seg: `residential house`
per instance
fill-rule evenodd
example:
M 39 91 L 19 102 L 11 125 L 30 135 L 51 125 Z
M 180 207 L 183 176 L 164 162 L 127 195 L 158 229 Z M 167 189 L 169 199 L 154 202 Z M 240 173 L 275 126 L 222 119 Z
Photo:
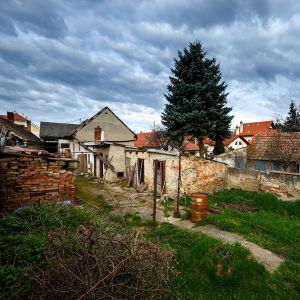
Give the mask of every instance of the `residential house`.
M 274 127 L 273 121 L 262 121 L 258 122 L 244 123 L 241 120 L 240 125 L 241 126 L 236 126 L 235 130 L 232 134 L 229 145 L 228 143 L 228 148 L 233 150 L 243 148 L 248 146 L 251 142 L 254 136 L 258 134 L 276 133 L 277 131 Z
M 136 147 L 142 149 L 159 149 L 161 148 L 161 144 L 158 138 L 155 137 L 155 133 L 152 131 L 148 132 L 141 132 L 136 134 L 136 139 L 134 142 L 134 147 Z
M 276 171 L 283 172 L 300 173 L 300 132 L 293 133 L 280 133 L 260 134 L 255 136 L 251 144 L 247 149 L 247 168 L 263 171 Z
M 97 177 L 104 178 L 109 181 L 112 181 L 119 177 L 123 177 L 125 172 L 125 147 L 133 147 L 136 136 L 134 132 L 117 116 L 106 106 L 92 117 L 79 124 L 54 123 L 50 122 L 41 122 L 41 136 L 44 140 L 44 148 L 50 152 L 58 153 L 65 156 L 74 158 L 79 161 L 79 171 L 82 173 L 89 173 Z
M 233 137 L 230 141 L 230 142 L 228 146 L 230 150 L 235 150 L 247 147 L 249 144 L 250 146 L 250 141 L 249 141 L 241 135 L 237 136 L 233 136 Z
M 161 142 L 160 142 L 158 137 L 155 137 L 155 135 L 153 131 L 149 132 L 141 132 L 137 134 L 137 138 L 135 142 L 134 141 L 134 146 L 140 149 L 161 149 Z M 196 139 L 191 136 L 186 136 L 184 137 L 183 146 L 183 152 L 186 153 L 193 155 L 199 156 L 199 147 Z M 207 157 L 211 157 L 213 155 L 213 151 L 215 143 L 216 142 L 208 138 L 205 138 L 204 141 L 203 141 Z M 226 138 L 223 142 L 225 147 L 229 144 L 230 140 Z
M 1 149 L 2 149 L 6 146 L 16 146 L 24 148 L 41 149 L 41 140 L 35 135 L 22 125 L 19 125 L 10 121 L 10 119 L 0 117 L 0 131 L 1 145 Z
M 0 117 L 1 117 L 8 120 L 13 124 L 19 125 L 22 126 L 34 134 L 38 137 L 39 137 L 40 133 L 40 127 L 32 122 L 27 118 L 14 111 L 15 112 L 7 112 L 7 114 L 5 115 L 0 115 Z

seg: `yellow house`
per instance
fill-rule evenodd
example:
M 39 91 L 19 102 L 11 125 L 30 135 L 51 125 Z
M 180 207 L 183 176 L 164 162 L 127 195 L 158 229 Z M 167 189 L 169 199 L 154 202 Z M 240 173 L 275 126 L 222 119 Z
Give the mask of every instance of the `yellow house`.
M 40 136 L 40 127 L 35 124 L 30 120 L 14 111 L 15 112 L 7 112 L 7 115 L 0 115 L 1 118 L 7 119 L 13 124 L 17 125 L 24 126 L 24 128 L 31 132 L 38 137 Z

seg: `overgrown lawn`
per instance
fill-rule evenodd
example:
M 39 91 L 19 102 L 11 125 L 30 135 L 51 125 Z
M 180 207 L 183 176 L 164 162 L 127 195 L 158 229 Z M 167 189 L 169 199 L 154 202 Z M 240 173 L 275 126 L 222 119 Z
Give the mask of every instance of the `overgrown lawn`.
M 281 201 L 273 195 L 268 193 L 262 193 L 237 190 L 226 190 L 209 196 L 209 205 L 211 208 L 220 209 L 220 213 L 210 213 L 208 217 L 200 222 L 199 225 L 210 224 L 214 224 L 220 228 L 229 231 L 240 233 L 247 239 L 264 247 L 270 250 L 286 257 L 297 263 L 300 263 L 300 201 L 293 202 Z M 239 204 L 242 208 L 249 207 L 249 212 L 243 212 L 238 209 Z M 237 204 L 235 209 L 231 208 L 230 204 Z

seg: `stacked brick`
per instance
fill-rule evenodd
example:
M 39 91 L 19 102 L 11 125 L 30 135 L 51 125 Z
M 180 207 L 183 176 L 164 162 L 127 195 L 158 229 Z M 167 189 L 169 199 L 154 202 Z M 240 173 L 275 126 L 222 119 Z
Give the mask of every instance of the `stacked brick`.
M 67 162 L 61 160 L 49 161 L 45 158 L 41 157 L 23 156 L 15 155 L 17 156 L 8 156 L 0 157 L 0 215 L 2 215 L 23 206 L 28 205 L 53 202 L 51 203 L 55 203 L 68 200 L 75 204 L 75 190 L 73 174 L 63 169 L 66 163 Z

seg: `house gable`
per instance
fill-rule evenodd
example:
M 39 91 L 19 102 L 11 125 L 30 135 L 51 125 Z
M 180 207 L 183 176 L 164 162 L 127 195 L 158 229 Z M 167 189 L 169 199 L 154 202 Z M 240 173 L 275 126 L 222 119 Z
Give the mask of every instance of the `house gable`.
M 83 122 L 75 132 L 73 133 L 78 140 L 82 142 L 87 142 L 94 141 L 95 132 L 95 128 L 100 127 L 103 132 L 104 132 L 104 136 L 103 141 L 111 142 L 126 143 L 133 143 L 136 136 L 134 132 L 129 128 L 107 107 L 105 107 L 91 118 Z
M 239 137 L 234 138 L 230 144 L 229 145 L 228 144 L 229 148 L 235 149 L 239 149 L 245 147 L 247 147 L 249 144 L 248 140 L 241 136 L 237 136 Z

